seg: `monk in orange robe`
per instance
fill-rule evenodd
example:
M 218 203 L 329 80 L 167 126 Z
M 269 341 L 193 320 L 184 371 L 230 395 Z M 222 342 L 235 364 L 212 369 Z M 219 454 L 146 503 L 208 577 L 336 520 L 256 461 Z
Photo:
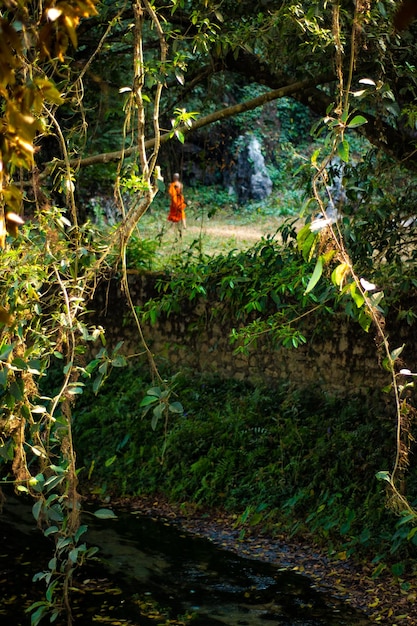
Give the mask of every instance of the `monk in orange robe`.
M 178 173 L 174 173 L 173 180 L 170 184 L 168 190 L 171 200 L 169 214 L 167 219 L 172 222 L 178 225 L 179 228 L 186 228 L 185 206 L 186 206 L 183 194 L 183 186 L 180 181 L 180 177 Z

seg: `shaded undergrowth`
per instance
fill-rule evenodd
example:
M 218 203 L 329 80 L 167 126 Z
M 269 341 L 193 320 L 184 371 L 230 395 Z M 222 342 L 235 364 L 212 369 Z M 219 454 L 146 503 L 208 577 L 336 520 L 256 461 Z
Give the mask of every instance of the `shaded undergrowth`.
M 409 564 L 408 557 L 414 554 L 414 532 L 407 522 L 387 510 L 383 484 L 375 478 L 375 473 L 392 466 L 394 445 L 391 420 L 388 409 L 369 397 L 333 398 L 318 389 L 292 390 L 287 386 L 259 388 L 246 383 L 184 373 L 177 375 L 174 382 L 175 393 L 185 412 L 170 415 L 168 424 L 160 420 L 151 428 L 151 415 L 145 415 L 140 403 L 151 384 L 138 366 L 131 366 L 110 378 L 103 393 L 93 399 L 86 393 L 74 413 L 74 429 L 79 466 L 83 466 L 80 477 L 86 488 L 102 495 L 162 495 L 177 503 L 193 503 L 201 508 L 220 507 L 235 513 L 243 532 L 249 527 L 265 528 L 269 531 L 307 534 L 327 546 L 330 553 L 345 558 L 352 554 L 365 555 L 374 560 L 375 573 L 390 565 L 399 576 Z M 410 470 L 407 487 L 408 493 L 416 493 L 417 473 Z

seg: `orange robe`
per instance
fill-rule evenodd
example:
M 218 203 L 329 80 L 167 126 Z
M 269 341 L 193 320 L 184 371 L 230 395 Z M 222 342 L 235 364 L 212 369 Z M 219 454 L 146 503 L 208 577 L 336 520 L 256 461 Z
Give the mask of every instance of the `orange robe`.
M 169 221 L 174 222 L 179 222 L 185 218 L 185 208 L 186 204 L 184 198 L 182 194 L 182 186 L 180 182 L 174 180 L 169 186 L 168 192 L 171 198 L 170 208 L 168 218 Z

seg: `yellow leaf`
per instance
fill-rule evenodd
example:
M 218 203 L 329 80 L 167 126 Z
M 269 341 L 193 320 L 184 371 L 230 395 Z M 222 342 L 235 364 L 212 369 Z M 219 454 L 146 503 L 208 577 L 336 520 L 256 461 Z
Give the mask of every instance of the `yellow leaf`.
M 78 43 L 77 39 L 76 30 L 79 21 L 78 18 L 74 18 L 67 16 L 65 16 L 64 20 L 67 31 L 72 43 L 75 49 L 76 48 L 77 48 Z
M 343 262 L 338 265 L 333 272 L 331 277 L 333 284 L 337 286 L 342 290 L 343 283 L 350 270 L 348 263 Z
M 5 247 L 6 235 L 7 233 L 5 225 L 5 221 L 3 217 L 0 217 L 0 247 L 3 248 Z
M 4 307 L 0 305 L 0 323 L 7 325 L 11 324 L 14 320 L 14 318 L 12 314 Z

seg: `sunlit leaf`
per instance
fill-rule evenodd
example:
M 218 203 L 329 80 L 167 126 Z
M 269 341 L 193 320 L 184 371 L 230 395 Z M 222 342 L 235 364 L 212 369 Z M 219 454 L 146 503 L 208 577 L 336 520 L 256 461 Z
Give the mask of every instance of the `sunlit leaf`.
M 358 81 L 361 85 L 362 84 L 373 86 L 376 86 L 376 84 L 374 80 L 369 78 L 363 78 Z
M 360 291 L 359 292 L 355 283 L 352 283 L 350 287 L 350 293 L 353 300 L 358 308 L 362 307 L 365 301 L 365 299 Z
M 10 355 L 14 348 L 15 343 L 8 345 L 3 345 L 0 349 L 0 361 L 7 361 Z
M 405 346 L 405 344 L 403 344 L 403 345 L 391 351 L 390 356 L 391 360 L 394 361 L 399 357 L 403 350 Z
M 349 274 L 350 268 L 348 264 L 343 262 L 338 265 L 332 272 L 331 279 L 334 285 L 341 289 L 347 275 Z
M 337 148 L 337 152 L 339 157 L 343 162 L 348 163 L 349 161 L 349 145 L 348 141 L 345 139 L 339 143 Z
M 384 293 L 383 291 L 379 291 L 370 295 L 370 299 L 371 305 L 377 308 L 384 297 Z M 383 309 L 378 309 L 381 310 Z
M 323 260 L 321 256 L 319 256 L 316 263 L 312 276 L 311 276 L 306 288 L 304 295 L 308 294 L 313 289 L 320 279 L 322 274 L 323 268 Z
M 356 128 L 361 126 L 367 123 L 367 119 L 365 117 L 361 115 L 356 115 L 350 122 L 349 121 L 348 128 Z
M 379 480 L 388 481 L 386 482 L 391 482 L 391 480 L 390 473 L 387 471 L 380 471 L 376 473 L 376 478 Z
M 31 413 L 37 414 L 41 414 L 46 413 L 47 410 L 45 406 L 41 405 L 36 405 L 31 408 Z
M 360 283 L 365 291 L 372 291 L 376 289 L 376 285 L 370 282 L 363 278 L 360 278 Z
M 183 132 L 177 129 L 175 131 L 175 135 L 180 142 L 180 143 L 184 144 L 185 140 L 185 137 Z

